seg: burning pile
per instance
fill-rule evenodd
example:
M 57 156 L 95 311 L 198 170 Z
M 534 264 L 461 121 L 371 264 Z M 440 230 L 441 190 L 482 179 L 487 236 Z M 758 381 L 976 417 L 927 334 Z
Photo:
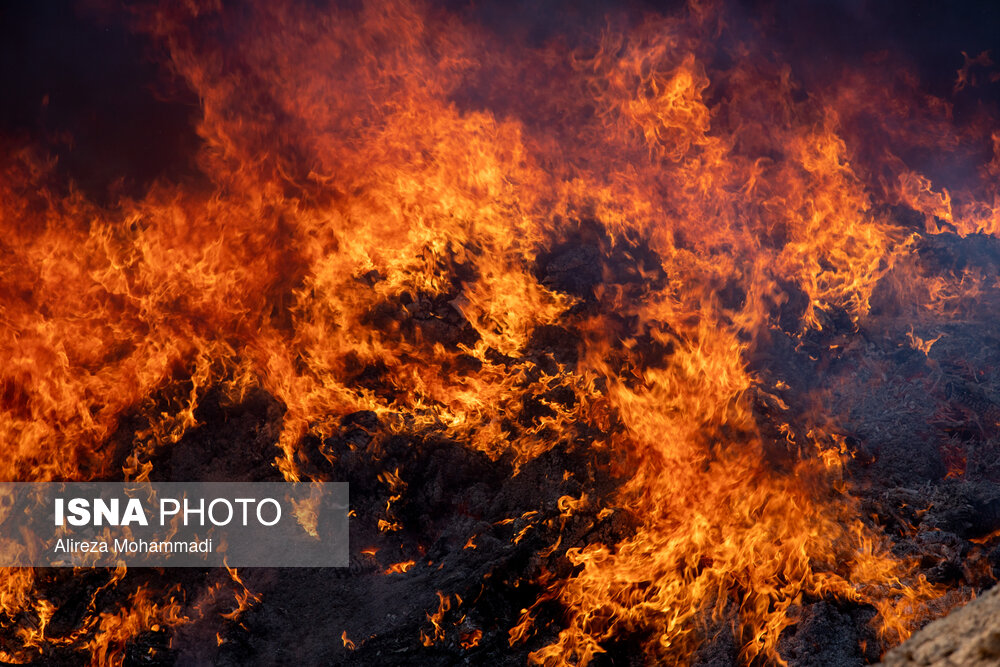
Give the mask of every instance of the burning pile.
M 791 66 L 764 49 L 766 30 L 731 21 L 731 7 L 697 4 L 668 13 L 624 13 L 547 36 L 491 24 L 475 10 L 386 0 L 333 6 L 167 2 L 134 10 L 134 27 L 156 46 L 173 81 L 197 94 L 198 172 L 106 204 L 61 180 L 56 163 L 35 148 L 7 141 L 0 180 L 0 422 L 5 480 L 331 480 L 353 485 L 350 571 L 6 571 L 0 592 L 0 657 L 11 663 L 335 662 L 373 664 L 529 661 L 550 665 L 611 661 L 769 663 L 808 657 L 808 642 L 854 663 L 870 660 L 993 580 L 990 553 L 1000 521 L 995 453 L 1000 401 L 994 310 L 998 304 L 1000 138 L 986 112 L 955 122 L 948 100 L 929 95 L 887 56 L 804 89 Z M 967 168 L 947 187 L 922 161 L 928 154 Z M 988 61 L 969 59 L 959 86 Z

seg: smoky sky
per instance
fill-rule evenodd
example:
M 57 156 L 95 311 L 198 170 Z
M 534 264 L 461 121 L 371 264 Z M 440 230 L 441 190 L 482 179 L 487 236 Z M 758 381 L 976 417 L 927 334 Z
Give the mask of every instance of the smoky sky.
M 197 97 L 166 77 L 157 52 L 144 35 L 133 33 L 128 10 L 103 1 L 49 0 L 42 2 L 6 2 L 0 8 L 0 146 L 33 145 L 58 158 L 59 172 L 98 201 L 116 194 L 138 194 L 157 177 L 175 181 L 195 172 L 193 158 L 198 142 L 194 129 L 198 112 Z M 957 120 L 982 108 L 1000 111 L 1000 84 L 983 75 L 978 85 L 953 94 L 956 72 L 963 64 L 963 50 L 971 57 L 988 50 L 1000 62 L 1000 4 L 976 2 L 853 0 L 840 1 L 762 0 L 730 5 L 731 28 L 738 31 L 741 23 L 762 27 L 767 49 L 792 66 L 794 74 L 807 90 L 839 65 L 858 63 L 871 54 L 885 50 L 918 74 L 926 91 L 952 100 Z M 447 0 L 438 4 L 502 34 L 516 34 L 527 43 L 540 43 L 558 37 L 571 44 L 575 35 L 599 31 L 609 13 L 633 15 L 680 12 L 683 2 L 655 0 L 632 0 L 626 3 L 603 0 L 481 0 L 474 2 Z

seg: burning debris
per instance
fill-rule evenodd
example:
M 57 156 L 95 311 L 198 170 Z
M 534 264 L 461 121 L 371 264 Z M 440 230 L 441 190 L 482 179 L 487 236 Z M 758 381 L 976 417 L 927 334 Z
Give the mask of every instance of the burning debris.
M 199 145 L 190 170 L 139 188 L 88 192 L 55 157 L 21 139 L 5 139 L 0 184 L 0 422 L 6 480 L 346 481 L 351 484 L 350 566 L 342 569 L 6 570 L 0 591 L 0 661 L 23 664 L 539 664 L 854 665 L 874 662 L 918 628 L 993 585 L 1000 568 L 1000 474 L 995 457 L 1000 419 L 998 140 L 990 108 L 962 115 L 890 55 L 827 72 L 781 60 L 765 21 L 734 22 L 739 7 L 722 3 L 661 11 L 606 9 L 557 29 L 490 23 L 490 7 L 438 6 L 404 0 L 326 4 L 165 1 L 114 14 L 151 47 L 176 99 L 197 99 L 193 121 Z M 974 87 L 990 59 L 968 58 L 953 95 Z M 961 168 L 958 179 L 926 165 L 928 153 Z

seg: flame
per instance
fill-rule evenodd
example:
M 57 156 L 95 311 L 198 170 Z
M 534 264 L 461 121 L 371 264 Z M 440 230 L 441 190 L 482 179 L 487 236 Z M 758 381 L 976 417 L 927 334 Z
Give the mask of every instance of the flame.
M 253 605 L 260 602 L 260 597 L 248 589 L 238 574 L 237 569 L 225 566 L 232 580 L 239 588 L 239 590 L 234 589 L 234 594 L 236 607 L 229 612 L 221 614 L 222 617 L 231 620 L 235 620 Z
M 319 539 L 319 535 L 317 529 L 320 498 L 314 486 L 312 487 L 310 497 L 299 501 L 295 499 L 290 499 L 294 509 L 293 512 L 297 521 L 306 533 L 315 539 Z
M 483 634 L 482 630 L 478 628 L 470 632 L 463 634 L 460 639 L 460 645 L 467 650 L 478 646 Z
M 405 573 L 414 567 L 416 563 L 412 559 L 407 561 L 400 562 L 389 565 L 382 573 L 385 574 Z
M 673 16 L 649 16 L 577 47 L 501 37 L 473 21 L 407 0 L 387 0 L 322 10 L 253 2 L 243 22 L 260 37 L 252 50 L 203 40 L 194 25 L 225 26 L 225 11 L 210 3 L 167 2 L 141 19 L 141 29 L 166 50 L 169 68 L 199 95 L 202 185 L 156 184 L 143 196 L 104 207 L 57 183 L 53 161 L 29 149 L 6 150 L 0 168 L 0 357 L 0 436 L 5 480 L 149 479 L 155 455 L 198 425 L 197 408 L 209 388 L 236 402 L 262 388 L 285 407 L 274 463 L 286 480 L 301 480 L 304 442 L 331 435 L 345 414 L 371 410 L 392 433 L 435 432 L 519 468 L 557 446 L 611 452 L 622 483 L 611 497 L 564 496 L 557 501 L 562 522 L 591 507 L 636 518 L 635 531 L 620 541 L 545 551 L 572 564 L 567 577 L 541 576 L 539 599 L 508 632 L 512 645 L 532 636 L 538 606 L 558 601 L 567 612 L 557 639 L 531 654 L 537 664 L 586 664 L 623 632 L 641 638 L 656 662 L 684 662 L 705 637 L 705 622 L 733 621 L 743 660 L 781 661 L 776 642 L 802 600 L 829 597 L 873 605 L 887 646 L 948 605 L 911 562 L 893 555 L 889 538 L 864 521 L 842 473 L 848 455 L 834 416 L 796 412 L 779 397 L 790 385 L 752 363 L 778 338 L 799 346 L 818 333 L 846 336 L 871 319 L 877 287 L 895 285 L 915 324 L 963 312 L 993 285 L 972 270 L 932 276 L 920 265 L 916 244 L 932 236 L 1000 233 L 1000 134 L 954 124 L 946 100 L 929 97 L 890 67 L 845 73 L 828 87 L 803 96 L 790 67 L 765 56 L 752 37 L 739 38 L 719 65 L 726 7 L 698 2 Z M 25 618 L 3 660 L 31 660 L 42 647 L 64 642 L 92 653 L 95 665 L 114 664 L 139 631 L 188 623 L 177 600 L 138 588 L 119 613 L 91 608 L 75 633 L 60 638 L 47 634 L 55 603 L 37 597 L 34 571 L 4 570 L 0 604 L 6 619 Z M 991 157 L 965 185 L 945 187 L 901 158 L 905 144 L 962 154 L 986 146 Z M 393 510 L 408 487 L 396 467 L 378 475 L 387 492 L 380 532 L 403 529 Z M 124 462 L 108 455 L 126 413 L 145 419 Z M 442 642 L 451 596 L 441 592 L 423 644 Z M 573 354 L 542 361 L 533 340 L 554 330 Z M 234 619 L 258 599 L 230 569 L 238 588 Z M 516 544 L 537 528 L 530 516 L 511 520 Z M 955 88 L 968 86 L 981 57 L 967 59 Z M 910 330 L 909 344 L 926 355 L 942 336 L 924 341 Z M 770 396 L 771 416 L 754 413 L 753 400 Z M 909 208 L 921 224 L 897 219 L 890 207 Z M 774 451 L 796 452 L 786 466 L 773 465 Z M 460 637 L 466 649 L 480 643 L 479 629 Z M 406 560 L 384 571 L 406 573 L 415 563 Z M 777 438 L 766 421 L 781 421 Z
M 911 330 L 907 334 L 907 338 L 911 347 L 922 352 L 925 356 L 929 356 L 931 348 L 934 344 L 944 336 L 944 334 L 940 334 L 934 338 L 925 340 L 914 334 L 911 327 Z
M 423 645 L 429 647 L 445 639 L 444 620 L 446 613 L 451 610 L 452 606 L 451 596 L 441 593 L 439 590 L 437 594 L 439 601 L 438 608 L 433 615 L 429 613 L 426 614 L 427 619 L 431 624 L 431 629 L 430 633 L 420 630 L 420 638 Z
M 173 627 L 190 621 L 181 614 L 181 604 L 174 598 L 163 604 L 152 600 L 147 589 L 139 588 L 118 613 L 101 613 L 94 636 L 85 646 L 92 656 L 92 664 L 100 666 L 122 664 L 126 643 L 133 637 L 147 630 L 158 631 L 161 626 Z

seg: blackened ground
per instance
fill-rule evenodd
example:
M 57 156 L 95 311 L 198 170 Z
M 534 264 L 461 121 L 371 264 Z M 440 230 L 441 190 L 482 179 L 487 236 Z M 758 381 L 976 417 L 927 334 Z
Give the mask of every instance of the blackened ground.
M 600 520 L 585 511 L 561 522 L 557 501 L 562 495 L 609 494 L 615 485 L 606 472 L 609 463 L 601 452 L 559 446 L 524 466 L 516 477 L 510 460 L 494 461 L 448 439 L 417 435 L 390 435 L 373 413 L 361 412 L 344 417 L 338 434 L 324 441 L 305 441 L 309 475 L 351 483 L 351 562 L 345 569 L 273 568 L 240 569 L 239 576 L 261 600 L 234 622 L 220 616 L 235 607 L 234 594 L 240 592 L 225 570 L 129 570 L 126 579 L 97 598 L 98 608 L 113 612 L 139 584 L 154 590 L 154 600 L 176 587 L 192 622 L 173 631 L 141 634 L 130 645 L 125 664 L 311 665 L 316 664 L 396 665 L 403 664 L 525 664 L 527 653 L 552 640 L 558 631 L 559 607 L 542 606 L 536 625 L 542 631 L 528 643 L 510 648 L 508 630 L 543 591 L 535 582 L 546 568 L 558 577 L 570 574 L 561 557 L 568 548 L 598 541 L 614 544 L 631 532 L 631 520 L 620 510 Z M 281 479 L 272 464 L 282 409 L 267 394 L 257 393 L 238 405 L 227 405 L 211 391 L 195 414 L 202 425 L 154 455 L 153 480 L 185 479 L 267 481 Z M 87 610 L 92 592 L 109 581 L 112 573 L 98 569 L 77 580 L 62 570 L 45 571 L 40 593 L 62 602 L 54 627 L 71 629 Z M 438 590 L 448 595 L 452 609 L 442 617 L 444 633 L 431 647 L 422 646 L 421 633 L 435 634 L 428 617 L 439 609 Z M 38 664 L 86 664 L 82 654 L 48 652 Z M 139 415 L 125 420 L 118 440 L 125 441 L 147 424 Z M 405 492 L 385 510 L 393 491 L 383 473 L 390 472 L 405 485 Z M 384 573 L 392 564 L 415 561 L 407 572 Z M 561 546 L 546 558 L 537 555 L 561 536 Z M 398 527 L 380 532 L 377 520 L 389 517 Z M 224 592 L 210 599 L 205 592 L 214 583 L 222 583 Z M 478 646 L 462 648 L 479 631 Z M 344 636 L 354 644 L 354 650 L 345 649 Z

